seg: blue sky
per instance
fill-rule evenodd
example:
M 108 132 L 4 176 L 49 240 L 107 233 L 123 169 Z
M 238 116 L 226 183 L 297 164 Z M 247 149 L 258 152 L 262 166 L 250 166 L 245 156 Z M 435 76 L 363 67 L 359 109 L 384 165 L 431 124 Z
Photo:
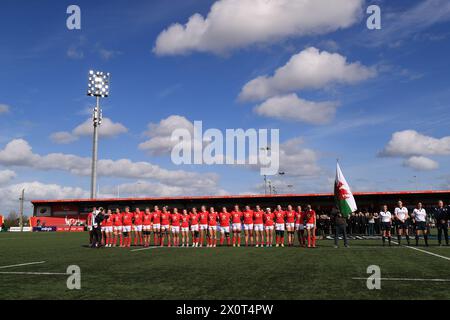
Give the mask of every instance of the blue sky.
M 450 5 L 444 0 L 408 1 L 374 1 L 352 0 L 347 8 L 338 1 L 321 1 L 308 12 L 296 7 L 294 1 L 282 0 L 288 11 L 276 7 L 264 12 L 262 21 L 254 12 L 263 1 L 255 0 L 255 6 L 233 0 L 209 1 L 76 1 L 5 1 L 0 4 L 0 178 L 1 210 L 16 209 L 19 190 L 25 187 L 28 198 L 67 198 L 87 196 L 89 191 L 90 126 L 80 126 L 89 118 L 94 99 L 85 95 L 89 68 L 111 72 L 111 97 L 102 100 L 103 115 L 111 121 L 103 129 L 99 158 L 104 160 L 99 181 L 100 196 L 154 196 L 262 193 L 262 177 L 249 167 L 174 165 L 167 151 L 167 127 L 202 120 L 205 128 L 279 128 L 283 154 L 281 166 L 286 175 L 272 178 L 279 192 L 328 192 L 332 190 L 336 157 L 340 159 L 342 169 L 354 191 L 445 189 L 450 185 L 449 165 L 450 143 L 448 135 L 450 88 L 448 56 L 450 52 Z M 297 58 L 308 65 L 309 58 L 325 59 L 332 56 L 330 64 L 306 76 L 301 68 L 289 70 L 299 79 L 273 79 L 275 71 Z M 263 82 L 272 87 L 270 94 L 251 99 L 242 99 L 241 93 L 246 84 L 262 76 L 270 80 Z M 382 30 L 366 29 L 366 7 L 375 3 L 381 7 Z M 68 30 L 66 9 L 71 3 L 81 7 L 81 30 Z M 197 23 L 189 28 L 204 32 L 201 37 L 183 27 L 196 12 Z M 282 107 L 278 98 L 288 96 L 292 99 Z M 344 66 L 333 65 L 340 58 L 344 59 Z M 324 102 L 332 114 L 323 114 Z M 256 110 L 266 103 L 265 113 Z M 230 7 L 238 13 L 228 17 Z M 312 104 L 312 110 L 305 109 L 305 102 Z M 178 29 L 170 27 L 175 23 L 181 24 Z

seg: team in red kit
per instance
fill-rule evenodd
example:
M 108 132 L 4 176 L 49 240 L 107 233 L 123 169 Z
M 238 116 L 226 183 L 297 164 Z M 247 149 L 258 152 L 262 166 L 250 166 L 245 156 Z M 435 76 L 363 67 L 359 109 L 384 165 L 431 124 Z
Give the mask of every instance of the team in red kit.
M 106 211 L 106 219 L 102 221 L 103 243 L 105 247 L 131 247 L 133 239 L 133 245 L 147 247 L 151 246 L 186 247 L 190 246 L 195 247 L 216 247 L 219 239 L 219 246 L 227 246 L 240 247 L 242 235 L 246 246 L 265 247 L 274 247 L 294 246 L 297 240 L 299 246 L 311 248 L 316 247 L 316 214 L 309 204 L 304 211 L 299 205 L 295 209 L 289 204 L 284 210 L 279 204 L 273 212 L 271 208 L 263 209 L 258 205 L 253 209 L 246 205 L 242 212 L 239 206 L 235 205 L 230 213 L 226 207 L 222 207 L 218 213 L 214 207 L 207 208 L 203 205 L 198 212 L 195 207 L 189 211 L 184 208 L 180 214 L 176 207 L 169 211 L 169 207 L 162 207 L 161 211 L 158 206 L 154 206 L 153 210 L 147 207 L 142 211 L 138 207 L 132 212 L 129 207 L 125 207 L 123 212 L 119 209 Z M 284 241 L 287 234 L 287 243 Z

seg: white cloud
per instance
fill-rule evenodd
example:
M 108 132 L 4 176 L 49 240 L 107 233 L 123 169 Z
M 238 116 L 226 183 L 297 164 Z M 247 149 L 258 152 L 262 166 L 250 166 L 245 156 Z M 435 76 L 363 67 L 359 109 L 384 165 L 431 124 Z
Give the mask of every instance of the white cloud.
M 349 63 L 345 57 L 337 53 L 330 53 L 326 51 L 320 51 L 316 48 L 310 47 L 297 54 L 293 55 L 285 65 L 277 69 L 272 77 L 267 75 L 255 78 L 246 84 L 243 88 L 239 96 L 240 100 L 248 101 L 261 100 L 276 95 L 306 89 L 320 89 L 328 85 L 337 84 L 354 84 L 372 77 L 376 75 L 375 69 L 364 66 L 358 62 Z
M 10 109 L 10 106 L 5 104 L 0 104 L 0 114 L 2 114 L 9 113 Z
M 394 156 L 404 157 L 426 155 L 450 155 L 450 136 L 447 136 L 440 139 L 424 135 L 414 130 L 405 130 L 403 131 L 396 132 L 392 135 L 391 139 L 381 153 L 382 156 L 389 156 L 396 157 Z
M 73 45 L 69 47 L 66 53 L 67 57 L 71 58 L 69 59 L 79 60 L 84 58 L 84 52 L 77 46 Z
M 260 0 L 219 0 L 213 4 L 206 18 L 197 13 L 191 16 L 185 25 L 178 23 L 172 25 L 159 34 L 153 51 L 159 55 L 169 55 L 184 54 L 196 51 L 221 53 L 255 44 L 272 43 L 290 37 L 296 37 L 315 34 L 323 34 L 351 26 L 361 18 L 363 0 L 334 0 L 331 5 L 330 0 L 280 0 L 276 1 Z
M 65 144 L 70 143 L 77 140 L 82 136 L 91 136 L 93 133 L 93 126 L 92 119 L 88 118 L 84 122 L 73 129 L 72 132 L 62 131 L 51 134 L 50 138 L 53 142 L 61 144 Z M 99 135 L 102 137 L 112 137 L 128 132 L 128 129 L 122 124 L 118 122 L 114 122 L 109 118 L 103 118 L 101 126 L 99 128 Z
M 313 150 L 308 148 L 304 148 L 303 145 L 304 142 L 302 138 L 294 138 L 284 142 L 280 146 L 280 171 L 284 172 L 290 176 L 314 176 L 320 173 L 321 170 L 317 163 L 318 159 L 317 153 Z
M 16 173 L 14 171 L 10 170 L 1 170 L 0 173 L 0 185 L 3 185 L 9 182 L 15 178 L 16 177 Z
M 56 132 L 52 134 L 51 133 L 50 139 L 54 142 L 60 144 L 67 144 L 75 141 L 79 138 L 69 132 L 61 131 L 60 132 Z
M 300 98 L 295 94 L 287 94 L 289 95 L 276 96 L 269 99 L 254 108 L 254 112 L 262 116 L 270 117 L 288 121 L 305 122 L 315 124 L 323 124 L 327 123 L 334 118 L 334 117 L 338 103 L 330 101 L 320 102 L 308 101 Z
M 147 130 L 146 134 L 149 138 L 148 140 L 140 144 L 139 145 L 139 149 L 149 151 L 151 154 L 156 155 L 167 154 L 171 152 L 173 147 L 179 142 L 175 141 L 171 141 L 171 136 L 173 131 L 177 129 L 188 129 L 192 136 L 193 132 L 193 123 L 184 117 L 177 115 L 172 115 L 164 119 L 163 119 L 158 123 L 150 123 Z
M 194 189 L 199 187 L 213 190 L 217 187 L 218 179 L 217 175 L 209 173 L 199 173 L 180 170 L 168 170 L 147 162 L 134 162 L 128 159 L 110 160 L 112 159 L 103 159 L 98 161 L 98 173 L 100 176 L 133 179 L 153 179 L 166 184 L 178 186 L 190 186 Z M 85 176 L 89 176 L 91 172 L 91 159 L 70 154 L 56 153 L 41 155 L 33 153 L 32 149 L 28 142 L 22 139 L 15 139 L 8 143 L 4 149 L 0 150 L 0 164 L 7 166 L 19 166 L 42 170 L 56 170 L 65 171 L 75 175 Z
M 28 199 L 56 199 L 79 198 L 86 198 L 89 196 L 89 192 L 77 187 L 67 187 L 54 184 L 47 184 L 35 181 L 33 182 L 25 182 L 8 186 L 0 187 L 0 206 L 4 213 L 9 211 L 18 209 L 18 202 L 22 189 L 25 189 L 25 197 Z M 32 216 L 32 207 L 30 201 L 25 201 L 25 210 L 24 214 L 28 216 Z
M 426 157 L 422 156 L 413 156 L 403 162 L 404 166 L 410 167 L 417 170 L 425 171 L 434 170 L 439 168 L 439 164 L 435 161 Z

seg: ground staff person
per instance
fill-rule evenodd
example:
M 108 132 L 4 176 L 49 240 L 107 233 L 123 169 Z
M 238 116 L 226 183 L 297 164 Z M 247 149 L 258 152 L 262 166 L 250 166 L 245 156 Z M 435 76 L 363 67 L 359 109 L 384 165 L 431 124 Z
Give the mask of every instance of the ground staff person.
M 449 212 L 448 208 L 444 207 L 444 203 L 441 199 L 438 203 L 438 205 L 434 210 L 433 214 L 436 222 L 436 226 L 438 231 L 438 239 L 439 245 L 442 245 L 442 232 L 444 235 L 445 241 L 447 246 L 449 245 L 448 234 L 448 228 Z
M 343 235 L 344 245 L 345 247 L 349 247 L 348 242 L 346 230 L 347 226 L 347 222 L 346 220 L 340 212 L 341 211 L 336 211 L 336 212 L 333 217 L 335 225 L 335 241 L 334 239 L 335 244 L 335 248 L 338 248 L 338 243 L 339 235 L 341 234 Z

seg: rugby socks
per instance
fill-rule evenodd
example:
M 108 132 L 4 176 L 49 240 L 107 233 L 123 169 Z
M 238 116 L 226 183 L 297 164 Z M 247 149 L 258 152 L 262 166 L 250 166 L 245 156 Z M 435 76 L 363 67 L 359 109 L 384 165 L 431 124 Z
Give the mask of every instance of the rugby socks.
M 389 236 L 388 239 L 389 246 L 391 246 L 391 236 Z
M 382 241 L 384 247 L 386 240 L 385 236 L 382 236 Z
M 424 237 L 425 245 L 428 246 L 428 234 L 424 234 Z
M 401 235 L 397 235 L 398 242 L 399 246 L 401 243 Z
M 407 244 L 410 245 L 410 240 L 409 235 L 406 235 Z
M 416 246 L 418 246 L 419 238 L 419 237 L 417 234 L 415 237 Z
M 231 241 L 230 237 L 227 237 L 227 245 L 230 246 L 231 245 Z

